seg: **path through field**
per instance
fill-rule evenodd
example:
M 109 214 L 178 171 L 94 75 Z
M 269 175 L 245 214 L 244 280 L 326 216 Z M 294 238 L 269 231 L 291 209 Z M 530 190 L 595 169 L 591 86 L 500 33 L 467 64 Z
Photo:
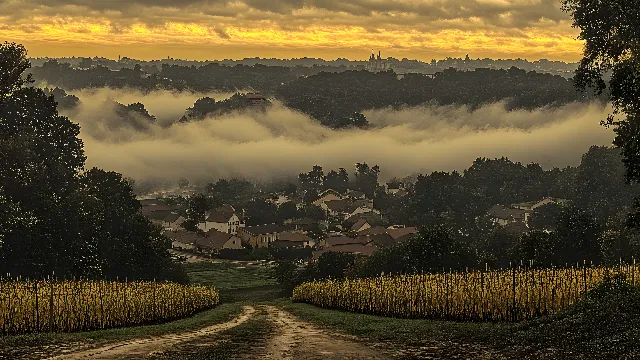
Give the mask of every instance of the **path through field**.
M 332 333 L 320 329 L 308 323 L 301 321 L 292 315 L 273 306 L 266 306 L 267 313 L 272 321 L 276 323 L 277 329 L 276 335 L 269 340 L 266 347 L 267 351 L 262 358 L 266 360 L 279 360 L 292 359 L 307 360 L 324 359 L 328 360 L 351 359 L 392 359 L 394 356 L 384 350 L 358 342 L 355 338 L 344 335 Z
M 189 341 L 200 337 L 209 336 L 230 329 L 243 323 L 249 320 L 255 312 L 254 308 L 247 305 L 239 316 L 228 322 L 209 326 L 196 331 L 192 331 L 176 334 L 172 334 L 156 337 L 133 339 L 128 341 L 111 344 L 98 348 L 80 351 L 48 358 L 47 360 L 68 360 L 91 359 L 140 359 L 161 351 L 182 342 Z
M 300 320 L 288 313 L 274 306 L 259 306 L 258 308 L 267 314 L 267 319 L 275 326 L 275 332 L 265 340 L 264 346 L 256 347 L 246 353 L 234 354 L 229 354 L 229 358 L 238 359 L 256 359 L 275 360 L 298 359 L 302 360 L 323 359 L 331 360 L 336 359 L 392 359 L 396 357 L 380 348 L 365 344 L 354 337 L 332 333 Z M 205 346 L 219 334 L 249 321 L 258 313 L 254 307 L 246 306 L 241 314 L 229 322 L 213 325 L 199 330 L 161 336 L 135 339 L 109 344 L 98 348 L 90 349 L 77 348 L 67 353 L 48 358 L 47 360 L 78 360 L 82 359 L 119 360 L 152 358 L 169 350 L 172 357 L 179 356 L 179 352 L 171 354 L 171 349 L 180 349 L 180 344 L 196 344 L 201 341 Z M 185 349 L 194 348 L 185 345 Z

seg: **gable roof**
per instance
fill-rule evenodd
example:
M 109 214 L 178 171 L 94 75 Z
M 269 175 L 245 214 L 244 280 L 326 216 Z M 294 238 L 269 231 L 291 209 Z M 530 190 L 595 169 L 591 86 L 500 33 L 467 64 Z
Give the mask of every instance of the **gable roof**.
M 325 204 L 329 210 L 340 213 L 350 213 L 354 211 L 359 206 L 354 206 L 352 200 L 348 199 L 345 199 L 341 200 L 334 200 L 326 201 Z
M 322 198 L 322 197 L 327 195 L 330 194 L 336 195 L 336 196 L 341 198 L 343 196 L 337 191 L 332 189 L 328 189 L 318 194 L 318 198 Z
M 488 215 L 497 219 L 510 220 L 524 219 L 525 215 L 528 211 L 519 209 L 509 208 L 502 205 L 495 205 L 488 211 Z
M 305 234 L 297 232 L 282 232 L 277 234 L 277 240 L 283 241 L 294 242 L 305 242 L 313 240 L 308 236 Z
M 277 233 L 282 231 L 283 229 L 282 227 L 276 224 L 263 224 L 265 225 L 249 226 L 242 228 L 244 232 L 246 232 L 252 235 L 259 235 Z
M 345 236 L 333 236 L 331 237 L 325 237 L 323 240 L 327 243 L 328 247 L 331 247 L 340 245 L 351 244 L 364 244 L 362 243 L 367 241 L 363 238 L 358 238 L 358 239 Z
M 215 211 L 230 212 L 234 213 L 235 212 L 235 208 L 231 205 L 227 204 L 225 204 L 215 209 Z
M 209 231 L 208 231 L 205 237 L 201 237 L 195 241 L 196 245 L 201 247 L 206 248 L 217 250 L 222 249 L 225 243 L 230 240 L 234 235 L 226 233 L 214 229 Z
M 356 231 L 363 227 L 366 224 L 368 224 L 367 220 L 360 218 L 351 228 L 351 230 Z
M 199 239 L 203 237 L 195 233 L 184 230 L 180 230 L 174 231 L 165 232 L 162 234 L 171 240 L 181 242 L 187 244 L 191 244 L 195 243 Z
M 228 223 L 231 218 L 233 217 L 234 213 L 235 212 L 230 212 L 226 211 L 216 210 L 209 214 L 209 215 L 206 219 L 207 222 L 222 223 Z
M 181 217 L 182 216 L 176 213 L 172 213 L 168 215 L 164 220 L 166 222 L 172 223 L 180 219 Z
M 405 236 L 414 234 L 418 232 L 417 228 L 413 227 L 405 227 L 407 228 L 402 228 L 388 229 L 387 232 L 391 237 L 394 241 L 400 238 Z
M 377 227 L 372 227 L 361 231 L 357 233 L 359 237 L 360 236 L 368 236 L 382 234 L 387 233 L 387 229 L 381 226 L 375 226 Z

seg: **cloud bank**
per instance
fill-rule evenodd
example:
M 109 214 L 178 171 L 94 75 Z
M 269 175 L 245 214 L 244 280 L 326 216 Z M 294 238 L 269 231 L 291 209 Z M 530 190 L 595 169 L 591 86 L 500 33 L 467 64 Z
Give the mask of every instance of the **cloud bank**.
M 306 116 L 277 104 L 266 112 L 240 112 L 196 122 L 166 126 L 170 120 L 177 120 L 196 99 L 202 96 L 198 94 L 159 92 L 148 95 L 132 92 L 117 93 L 111 90 L 102 90 L 94 93 L 84 92 L 77 93 L 84 105 L 67 115 L 82 126 L 81 134 L 88 158 L 87 167 L 95 166 L 117 171 L 135 179 L 160 179 L 172 181 L 185 177 L 193 181 L 210 181 L 221 177 L 240 176 L 266 179 L 278 176 L 295 175 L 319 164 L 327 170 L 344 167 L 353 173 L 354 163 L 361 162 L 380 165 L 383 179 L 437 171 L 465 170 L 478 157 L 492 158 L 506 156 L 515 161 L 540 163 L 544 168 L 578 165 L 582 154 L 592 145 L 610 145 L 613 138 L 613 131 L 600 127 L 599 123 L 611 109 L 597 104 L 570 104 L 560 108 L 531 111 L 506 111 L 503 104 L 496 103 L 472 112 L 463 107 L 430 106 L 400 110 L 373 110 L 364 112 L 374 128 L 367 130 L 331 130 L 320 125 Z M 112 113 L 95 114 L 106 94 L 123 103 L 142 102 L 150 113 L 158 118 L 158 124 L 151 125 L 144 131 L 135 131 L 129 126 L 110 128 L 100 125 L 106 116 L 117 123 L 117 116 Z M 211 94 L 218 100 L 226 94 Z

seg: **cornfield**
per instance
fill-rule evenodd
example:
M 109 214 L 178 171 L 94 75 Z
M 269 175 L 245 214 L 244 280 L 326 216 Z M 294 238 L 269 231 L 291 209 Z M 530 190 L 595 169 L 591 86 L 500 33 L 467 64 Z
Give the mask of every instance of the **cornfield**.
M 187 316 L 201 310 L 213 307 L 219 303 L 219 294 L 213 287 L 191 286 L 170 283 L 142 282 L 72 281 L 21 281 L 0 279 L 0 334 L 20 334 L 47 331 L 52 332 L 64 332 L 83 331 L 163 322 Z
M 465 321 L 517 321 L 551 314 L 575 302 L 604 279 L 606 275 L 623 274 L 635 284 L 639 269 L 635 265 L 610 268 L 598 267 L 535 269 L 521 269 L 486 271 L 475 271 L 445 274 L 432 274 L 385 276 L 375 278 L 316 281 L 302 284 L 294 289 L 293 300 L 327 308 L 392 317 L 441 319 Z

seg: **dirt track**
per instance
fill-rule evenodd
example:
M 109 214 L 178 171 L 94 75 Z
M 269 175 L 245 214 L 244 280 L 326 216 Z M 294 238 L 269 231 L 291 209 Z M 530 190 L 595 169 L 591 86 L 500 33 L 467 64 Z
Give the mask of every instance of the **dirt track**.
M 390 359 L 395 357 L 375 347 L 368 346 L 352 337 L 331 333 L 299 320 L 292 315 L 274 306 L 259 306 L 267 312 L 268 319 L 275 324 L 277 330 L 274 336 L 267 339 L 264 347 L 256 348 L 248 354 L 237 354 L 233 358 L 276 360 L 295 359 L 305 360 L 320 359 Z M 154 337 L 134 339 L 127 341 L 115 343 L 92 349 L 77 348 L 69 353 L 48 358 L 47 360 L 112 359 L 142 359 L 175 347 L 181 343 L 215 338 L 217 334 L 249 321 L 256 313 L 256 309 L 247 305 L 239 316 L 228 322 L 207 327 L 200 330 Z
M 344 335 L 329 333 L 310 324 L 299 320 L 290 314 L 272 306 L 266 306 L 269 317 L 276 324 L 278 331 L 277 335 L 271 338 L 267 345 L 267 352 L 263 359 L 272 360 L 298 359 L 302 360 L 323 359 L 390 359 L 394 356 L 381 350 L 364 344 Z
M 214 325 L 196 331 L 192 331 L 176 334 L 172 334 L 156 337 L 135 339 L 128 341 L 111 344 L 99 348 L 80 351 L 48 358 L 47 360 L 62 360 L 91 359 L 139 359 L 170 347 L 176 344 L 205 336 L 210 336 L 216 333 L 230 329 L 243 323 L 249 320 L 255 312 L 254 307 L 246 306 L 243 311 L 239 316 L 228 322 Z

